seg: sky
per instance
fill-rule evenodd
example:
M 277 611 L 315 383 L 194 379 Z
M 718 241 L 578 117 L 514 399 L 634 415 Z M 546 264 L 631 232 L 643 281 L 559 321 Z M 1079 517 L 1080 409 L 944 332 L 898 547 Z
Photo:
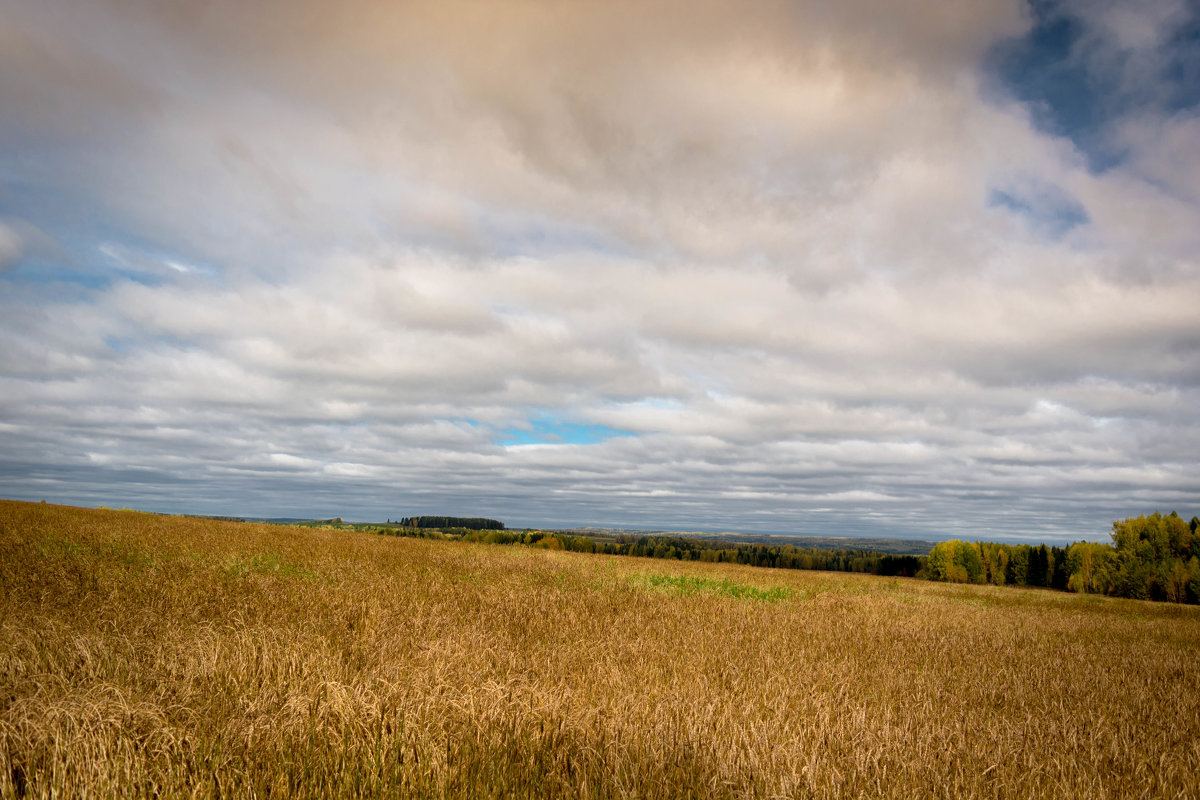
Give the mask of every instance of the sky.
M 186 513 L 380 520 L 422 514 L 498 517 L 512 527 L 595 526 L 1058 543 L 1106 537 L 1114 520 L 1155 511 L 1200 514 L 1200 2 L 1181 0 L 626 1 L 100 0 L 0 1 L 0 497 Z

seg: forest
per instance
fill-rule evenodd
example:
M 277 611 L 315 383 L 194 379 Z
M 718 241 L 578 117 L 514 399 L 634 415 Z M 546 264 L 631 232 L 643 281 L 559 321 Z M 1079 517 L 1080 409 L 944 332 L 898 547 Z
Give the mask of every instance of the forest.
M 923 576 L 931 579 L 959 582 L 1045 586 L 1065 590 L 1130 598 L 1195 603 L 1200 602 L 1200 518 L 1194 517 L 1188 524 L 1175 512 L 1165 515 L 1156 513 L 1114 522 L 1111 535 L 1112 543 L 1078 542 L 1065 549 L 951 541 L 939 543 L 926 559 Z
M 927 556 L 892 555 L 857 549 L 817 550 L 786 545 L 736 544 L 679 536 L 644 536 L 622 535 L 607 538 L 537 530 L 506 530 L 500 522 L 491 529 L 466 525 L 409 524 L 414 520 L 449 520 L 473 523 L 481 520 L 446 517 L 407 518 L 397 527 L 376 530 L 381 533 L 437 538 L 444 535 L 470 542 L 529 545 L 548 549 L 650 558 L 911 577 L 948 582 L 1036 587 L 1120 597 L 1192 603 L 1200 603 L 1200 517 L 1186 522 L 1175 512 L 1166 515 L 1155 513 L 1114 522 L 1110 543 L 1080 541 L 1067 547 L 954 540 L 939 542 Z

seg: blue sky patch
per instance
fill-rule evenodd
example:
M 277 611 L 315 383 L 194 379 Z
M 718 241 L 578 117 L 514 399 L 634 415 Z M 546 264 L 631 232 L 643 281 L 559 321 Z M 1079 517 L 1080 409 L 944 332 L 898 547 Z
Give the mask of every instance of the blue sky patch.
M 526 427 L 512 427 L 499 432 L 498 436 L 493 440 L 495 444 L 506 446 L 534 444 L 595 444 L 612 438 L 637 435 L 631 431 L 616 429 L 605 425 L 585 424 L 566 422 L 552 415 L 544 415 L 531 418 Z
M 1029 0 L 1033 25 L 1026 35 L 1005 40 L 993 47 L 985 64 L 995 90 L 1028 105 L 1034 123 L 1040 130 L 1070 139 L 1087 159 L 1091 169 L 1098 173 L 1120 164 L 1127 157 L 1124 149 L 1114 138 L 1110 129 L 1121 117 L 1153 111 L 1177 114 L 1200 106 L 1200 16 L 1194 3 L 1149 59 L 1145 52 L 1126 50 L 1060 0 Z
M 994 188 L 989 192 L 988 205 L 992 207 L 1002 207 L 1014 212 L 1025 218 L 1032 229 L 1042 235 L 1057 238 L 1075 228 L 1088 223 L 1090 218 L 1085 208 L 1075 199 L 1056 187 L 1048 186 L 1026 192 Z
M 1099 172 L 1120 162 L 1122 155 L 1104 140 L 1103 125 L 1114 115 L 1115 86 L 1106 86 L 1102 77 L 1089 70 L 1086 61 L 1079 51 L 1079 43 L 1085 32 L 1083 23 L 1053 2 L 1045 0 L 1034 0 L 1030 3 L 1034 24 L 1026 36 L 1007 40 L 994 47 L 989 58 L 989 69 L 1000 84 L 1002 90 L 1029 106 L 1034 123 L 1043 131 L 1069 138 L 1088 157 L 1091 168 Z
M 34 285 L 69 284 L 93 290 L 101 290 L 109 287 L 112 283 L 112 276 L 90 268 L 78 268 L 66 265 L 59 261 L 55 261 L 35 256 L 27 256 L 4 274 L 3 279 Z

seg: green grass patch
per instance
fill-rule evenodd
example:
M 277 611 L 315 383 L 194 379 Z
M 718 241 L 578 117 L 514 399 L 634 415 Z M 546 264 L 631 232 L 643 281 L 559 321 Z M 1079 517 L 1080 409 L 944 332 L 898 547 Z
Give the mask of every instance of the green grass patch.
M 234 578 L 240 578 L 251 574 L 264 575 L 273 575 L 285 578 L 303 578 L 310 579 L 319 577 L 316 572 L 283 560 L 275 552 L 268 552 L 264 554 L 252 556 L 248 559 L 238 556 L 233 557 L 226 562 L 225 571 L 228 576 Z
M 761 602 L 779 602 L 791 598 L 794 593 L 790 588 L 779 586 L 761 588 L 727 579 L 714 579 L 689 576 L 670 575 L 659 573 L 650 573 L 634 577 L 635 583 L 643 589 L 685 596 L 704 594 Z

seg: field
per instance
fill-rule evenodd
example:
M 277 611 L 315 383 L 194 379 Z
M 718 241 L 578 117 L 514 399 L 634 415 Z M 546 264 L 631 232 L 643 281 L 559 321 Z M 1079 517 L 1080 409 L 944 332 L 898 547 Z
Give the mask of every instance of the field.
M 1200 797 L 1200 608 L 1019 589 L 580 554 L 0 501 L 0 797 L 22 796 L 767 798 L 778 797 L 1105 798 Z

